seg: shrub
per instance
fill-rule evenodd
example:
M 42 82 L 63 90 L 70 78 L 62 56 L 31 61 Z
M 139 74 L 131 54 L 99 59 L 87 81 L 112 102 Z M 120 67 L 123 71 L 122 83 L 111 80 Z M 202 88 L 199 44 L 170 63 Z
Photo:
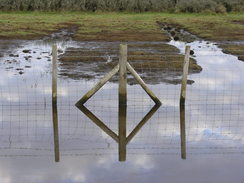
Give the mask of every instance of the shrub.
M 149 11 L 172 12 L 188 12 L 192 13 L 203 12 L 214 12 L 221 13 L 234 11 L 243 12 L 244 10 L 244 0 L 0 0 L 0 10 L 18 10 L 29 11 L 38 10 L 53 11 L 57 10 L 78 11 L 125 11 L 142 12 Z
M 207 12 L 215 12 L 216 6 L 217 8 L 217 3 L 212 0 L 181 0 L 177 5 L 176 7 L 177 11 L 181 12 L 196 13 L 209 11 Z
M 236 11 L 243 11 L 244 9 L 244 1 L 242 0 L 216 0 L 217 3 L 218 1 L 218 3 L 223 5 L 226 9 L 227 12 Z
M 215 9 L 215 12 L 218 13 L 226 13 L 226 9 L 224 5 L 220 4 L 218 4 Z

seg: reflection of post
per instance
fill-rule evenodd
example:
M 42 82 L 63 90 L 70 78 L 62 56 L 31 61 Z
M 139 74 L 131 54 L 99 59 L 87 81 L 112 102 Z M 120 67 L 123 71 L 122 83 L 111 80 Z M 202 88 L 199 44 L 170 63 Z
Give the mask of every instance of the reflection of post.
M 185 123 L 185 106 L 184 104 L 180 104 L 180 128 L 181 144 L 181 157 L 182 159 L 186 159 L 186 138 Z
M 127 70 L 126 66 L 127 60 L 127 45 L 122 45 L 121 43 L 120 47 L 119 64 L 119 129 L 119 161 L 125 161 L 126 159 L 126 119 L 127 101 Z
M 56 162 L 59 162 L 59 145 L 58 128 L 58 119 L 57 102 L 57 47 L 55 44 L 52 48 L 52 103 L 53 121 L 53 125 L 54 141 L 55 159 Z
M 86 116 L 90 119 L 99 127 L 112 138 L 117 142 L 119 142 L 119 138 L 117 134 L 115 133 L 108 127 L 97 117 L 83 105 L 78 107 Z M 134 137 L 139 131 L 148 121 L 155 113 L 159 108 L 162 105 L 160 104 L 156 104 L 143 118 L 139 123 L 129 135 L 126 139 L 126 144 L 128 144 Z M 126 113 L 126 106 L 125 104 L 123 109 L 123 105 L 119 106 L 121 107 L 119 113 L 119 120 L 122 122 L 126 122 L 124 118 Z M 122 162 L 122 158 L 124 155 L 124 159 L 123 162 L 126 158 L 125 157 L 125 148 L 126 146 L 124 145 L 119 153 L 121 153 L 119 160 L 120 158 Z M 121 129 L 125 129 L 126 130 L 124 123 L 121 123 Z
M 183 70 L 182 82 L 181 86 L 180 103 L 180 123 L 181 141 L 181 155 L 182 159 L 186 159 L 186 140 L 185 123 L 185 104 L 186 94 L 187 80 L 189 64 L 190 54 L 190 46 L 186 46 L 185 52 L 185 56 Z
M 183 70 L 182 82 L 181 89 L 180 99 L 180 103 L 185 103 L 186 94 L 187 78 L 189 65 L 190 51 L 190 46 L 186 46 L 185 52 L 185 56 Z

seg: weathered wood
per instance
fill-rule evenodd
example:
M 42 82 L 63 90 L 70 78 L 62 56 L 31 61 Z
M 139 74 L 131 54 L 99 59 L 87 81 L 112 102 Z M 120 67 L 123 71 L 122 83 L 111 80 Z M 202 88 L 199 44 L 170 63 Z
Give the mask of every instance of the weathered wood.
M 119 62 L 119 161 L 125 161 L 126 159 L 126 121 L 127 103 L 127 69 L 126 65 L 127 61 L 127 45 L 122 45 L 121 43 L 120 47 Z
M 181 157 L 182 159 L 186 159 L 186 138 L 185 123 L 185 106 L 186 105 L 182 104 L 180 106 L 180 129 L 181 145 Z
M 127 103 L 127 65 L 126 67 L 127 61 L 127 45 L 120 44 L 119 61 L 119 105 L 126 105 Z
M 126 140 L 126 143 L 127 145 L 138 132 L 148 121 L 154 114 L 159 108 L 162 105 L 160 104 L 155 104 L 153 107 L 144 117 L 139 123 L 133 130 L 129 135 Z
M 58 123 L 58 118 L 57 101 L 57 47 L 55 44 L 52 48 L 52 107 L 53 123 L 53 127 L 54 145 L 54 149 L 55 161 L 58 162 L 59 162 L 60 158 L 59 145 L 59 140 Z
M 145 83 L 137 73 L 131 65 L 127 62 L 127 68 L 132 75 L 133 75 L 136 80 L 141 86 L 150 97 L 155 103 L 156 104 L 161 104 L 160 100 L 159 100 L 153 92 L 149 89 Z
M 54 144 L 54 148 L 55 162 L 59 162 L 60 158 L 59 145 L 59 139 L 58 124 L 58 115 L 57 104 L 52 103 L 54 104 L 52 105 L 53 121 L 53 128 Z
M 149 119 L 153 114 L 156 111 L 155 108 L 158 108 L 161 104 L 160 100 L 156 97 L 154 93 L 148 88 L 144 82 L 136 72 L 127 61 L 127 45 L 120 45 L 119 64 L 111 71 L 107 74 L 90 90 L 76 103 L 76 106 L 94 122 L 98 126 L 106 133 L 110 136 L 116 141 L 118 142 L 119 154 L 119 161 L 126 161 L 126 145 L 135 135 L 140 129 Z M 93 96 L 104 84 L 114 76 L 119 71 L 119 92 L 118 90 L 119 98 L 119 109 L 118 132 L 118 136 L 111 130 L 100 120 L 87 109 L 83 104 Z M 156 104 L 156 106 L 143 118 L 139 124 L 133 131 L 126 139 L 126 130 L 127 96 L 127 68 L 142 87 L 151 98 Z
M 127 109 L 127 106 L 125 105 L 119 105 L 119 161 L 125 161 L 126 159 L 126 125 L 127 111 L 126 113 Z
M 185 123 L 185 101 L 186 97 L 187 79 L 189 66 L 190 54 L 190 46 L 186 46 L 185 50 L 185 54 L 183 70 L 182 82 L 181 86 L 180 101 L 180 122 L 181 140 L 181 155 L 182 159 L 186 159 L 186 140 Z
M 185 103 L 186 94 L 187 80 L 189 66 L 190 52 L 190 46 L 186 46 L 185 51 L 185 55 L 184 62 L 183 71 L 182 82 L 181 86 L 180 101 L 181 105 L 183 103 Z
M 53 45 L 52 50 L 52 98 L 55 102 L 57 98 L 57 45 Z
M 76 104 L 77 108 L 79 106 L 81 106 L 88 100 L 105 84 L 119 71 L 119 65 L 118 65 L 113 68 L 115 69 L 113 69 L 102 78 L 97 84 L 82 97 Z
M 117 142 L 119 142 L 119 139 L 117 134 L 116 134 L 108 127 L 99 119 L 90 111 L 86 107 L 82 105 L 83 106 L 79 106 L 78 109 L 80 110 L 90 119 L 100 128 L 108 135 L 112 138 Z

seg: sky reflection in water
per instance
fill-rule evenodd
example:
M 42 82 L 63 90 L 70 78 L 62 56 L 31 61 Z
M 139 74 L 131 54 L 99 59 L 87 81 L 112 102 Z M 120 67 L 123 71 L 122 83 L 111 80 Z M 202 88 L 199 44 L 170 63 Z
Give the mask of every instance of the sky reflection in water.
M 149 86 L 160 98 L 163 104 L 127 146 L 127 161 L 123 163 L 118 162 L 118 144 L 94 124 L 78 109 L 74 105 L 80 97 L 94 85 L 98 80 L 84 80 L 76 81 L 69 79 L 58 78 L 58 96 L 60 163 L 54 163 L 53 130 L 51 108 L 51 68 L 50 55 L 51 49 L 50 45 L 25 42 L 13 52 L 20 54 L 12 64 L 4 61 L 14 59 L 7 56 L 1 59 L 0 67 L 1 73 L 0 86 L 0 117 L 0 183 L 49 182 L 156 182 L 222 182 L 243 182 L 244 178 L 242 171 L 244 167 L 244 160 L 243 156 L 244 150 L 243 138 L 244 126 L 244 94 L 243 71 L 244 63 L 240 61 L 234 56 L 224 54 L 214 43 L 200 42 L 194 42 L 190 44 L 194 50 L 198 62 L 204 70 L 199 74 L 193 74 L 188 77 L 196 82 L 188 86 L 186 106 L 186 160 L 181 160 L 180 122 L 179 101 L 180 86 L 161 83 Z M 91 99 L 87 102 L 86 107 L 91 111 L 116 133 L 118 129 L 118 98 L 117 93 L 118 85 L 114 83 L 109 83 Z M 128 135 L 154 105 L 152 101 L 138 85 L 128 86 L 127 133 Z M 76 46 L 81 47 L 88 44 L 71 42 L 66 45 L 58 45 L 62 47 Z M 171 41 L 170 44 L 177 46 L 184 53 L 184 43 Z M 32 49 L 32 58 L 24 59 L 27 55 L 21 51 L 25 49 Z M 18 68 L 24 68 L 24 74 L 20 74 Z

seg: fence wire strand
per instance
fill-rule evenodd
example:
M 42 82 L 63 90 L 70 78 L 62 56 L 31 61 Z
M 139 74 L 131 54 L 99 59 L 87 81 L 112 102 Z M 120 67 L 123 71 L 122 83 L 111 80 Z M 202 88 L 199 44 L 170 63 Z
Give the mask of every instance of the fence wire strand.
M 244 154 L 244 91 L 243 70 L 244 64 L 235 57 L 217 53 L 213 50 L 208 52 L 198 51 L 199 56 L 193 57 L 198 62 L 191 61 L 189 71 L 185 111 L 187 153 L 192 155 L 207 154 Z M 0 157 L 27 156 L 48 156 L 53 155 L 53 138 L 51 72 L 50 49 L 45 53 L 38 47 L 32 50 L 43 56 L 38 60 L 36 55 L 32 62 L 27 60 L 18 62 L 14 65 L 7 62 L 12 59 L 8 57 L 1 62 L 0 93 L 1 100 L 0 109 Z M 75 62 L 59 61 L 58 90 L 58 117 L 60 148 L 61 156 L 76 156 L 97 155 L 116 154 L 118 150 L 116 142 L 99 128 L 83 113 L 75 106 L 76 102 L 90 89 L 110 70 L 118 63 L 118 57 L 117 50 L 113 56 L 106 55 L 100 56 L 90 55 L 91 51 L 87 50 L 88 62 Z M 176 55 L 172 52 L 166 50 L 163 56 L 154 53 L 154 59 L 146 55 L 129 55 L 128 60 L 149 87 L 162 102 L 162 105 L 136 135 L 127 146 L 128 154 L 132 155 L 139 154 L 162 155 L 180 155 L 180 119 L 179 102 L 183 61 L 185 55 Z M 118 129 L 118 75 L 116 75 L 84 105 L 112 130 L 117 133 Z M 127 130 L 128 135 L 152 108 L 154 103 L 128 71 Z M 27 55 L 17 50 L 19 54 L 18 60 L 22 59 Z M 93 57 L 104 58 L 100 61 L 91 61 Z M 71 56 L 81 60 L 84 56 Z M 144 57 L 149 57 L 144 60 L 139 60 Z M 78 53 L 70 50 L 72 54 Z M 24 73 L 20 73 L 22 67 Z M 109 63 L 108 59 L 113 59 Z M 32 66 L 30 68 L 24 66 Z

